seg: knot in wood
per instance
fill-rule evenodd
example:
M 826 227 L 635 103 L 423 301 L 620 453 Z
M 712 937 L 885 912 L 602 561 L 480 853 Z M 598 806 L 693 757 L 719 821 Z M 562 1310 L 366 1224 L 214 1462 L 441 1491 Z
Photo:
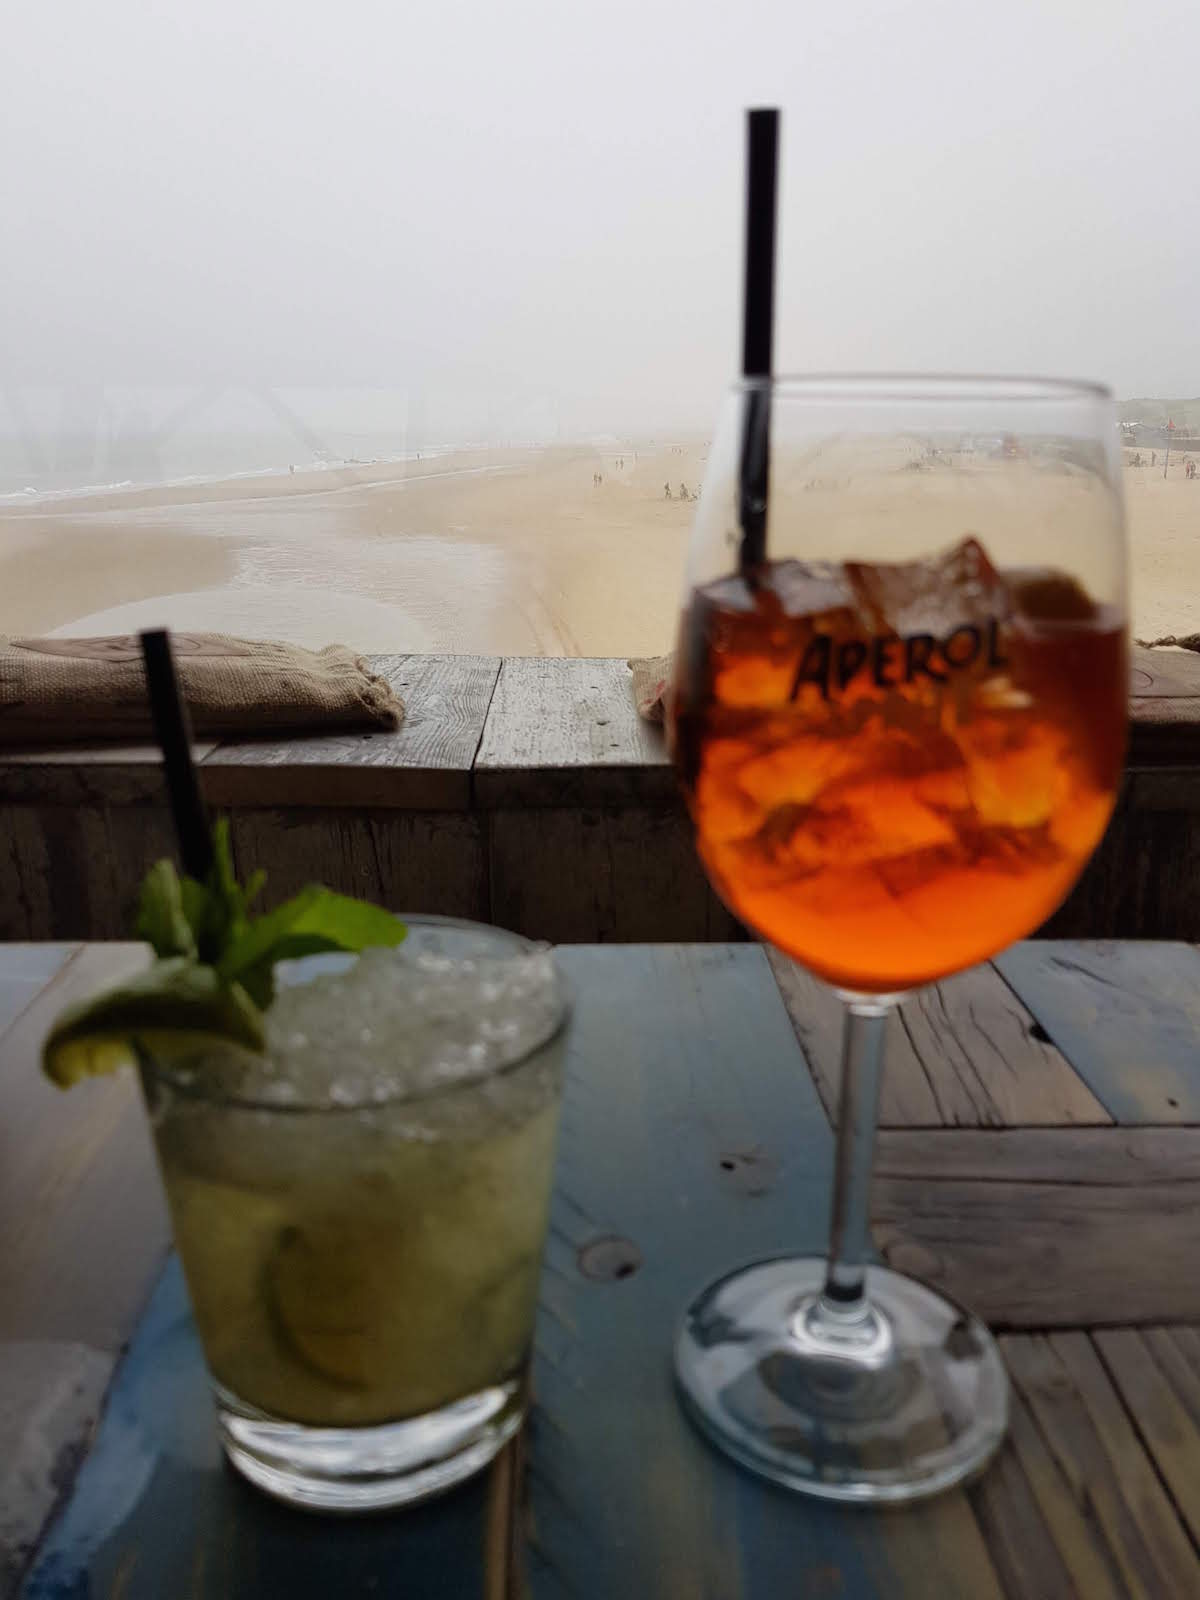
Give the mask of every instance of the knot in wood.
M 887 1265 L 897 1272 L 928 1281 L 936 1281 L 944 1275 L 944 1265 L 940 1256 L 934 1251 L 916 1240 L 900 1236 L 890 1240 L 884 1245 L 882 1253 Z

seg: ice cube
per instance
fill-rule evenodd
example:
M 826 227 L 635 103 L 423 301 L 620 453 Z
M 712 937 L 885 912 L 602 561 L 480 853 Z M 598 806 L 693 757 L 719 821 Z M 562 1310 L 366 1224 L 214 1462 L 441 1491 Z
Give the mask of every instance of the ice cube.
M 976 818 L 986 826 L 1027 829 L 1045 825 L 1061 806 L 1069 791 L 1068 762 L 1071 754 L 1063 734 L 1053 723 L 1015 723 L 1010 719 L 979 717 L 959 730 L 958 742 L 966 763 L 967 785 Z
M 882 564 L 847 562 L 845 570 L 859 612 L 871 633 L 893 633 L 902 637 L 925 633 L 940 636 L 959 626 L 1006 616 L 1012 606 L 1008 586 L 992 564 L 978 539 L 971 537 L 925 561 Z
M 1023 568 L 1010 570 L 1006 575 L 1013 598 L 1014 608 L 1021 617 L 1040 622 L 1091 622 L 1097 617 L 1098 608 L 1077 581 L 1067 574 L 1050 569 Z
M 770 570 L 769 590 L 783 615 L 792 620 L 803 618 L 832 618 L 834 613 L 845 612 L 848 620 L 854 614 L 855 596 L 844 567 L 829 563 L 811 563 L 792 560 L 779 563 Z

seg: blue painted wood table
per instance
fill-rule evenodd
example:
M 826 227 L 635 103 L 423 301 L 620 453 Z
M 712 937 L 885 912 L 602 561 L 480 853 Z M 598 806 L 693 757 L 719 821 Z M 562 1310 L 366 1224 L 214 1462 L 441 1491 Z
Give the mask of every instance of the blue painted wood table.
M 816 983 L 754 946 L 565 947 L 560 954 L 579 996 L 537 1335 L 534 1415 L 523 1439 L 466 1489 L 407 1513 L 344 1522 L 293 1513 L 259 1496 L 223 1468 L 135 1085 L 116 1078 L 59 1095 L 38 1077 L 37 1046 L 58 1009 L 146 960 L 134 945 L 0 946 L 0 1592 L 41 1600 L 294 1600 L 297 1596 L 732 1600 L 746 1595 L 973 1600 L 1200 1596 L 1200 955 L 1189 946 L 1039 943 L 914 997 L 893 1021 L 873 1209 L 877 1247 L 891 1263 L 938 1281 L 997 1325 L 1015 1390 L 1011 1438 L 978 1484 L 911 1510 L 880 1513 L 810 1504 L 744 1474 L 709 1449 L 682 1419 L 672 1391 L 668 1355 L 673 1327 L 688 1295 L 731 1263 L 824 1241 L 836 1086 L 837 1006 Z

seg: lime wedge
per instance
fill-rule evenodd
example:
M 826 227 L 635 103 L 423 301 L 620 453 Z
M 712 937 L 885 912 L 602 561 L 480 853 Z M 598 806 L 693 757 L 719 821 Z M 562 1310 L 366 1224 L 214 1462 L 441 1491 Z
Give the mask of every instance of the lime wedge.
M 366 1388 L 378 1363 L 380 1325 L 386 1314 L 381 1309 L 389 1282 L 388 1261 L 381 1259 L 381 1241 L 352 1239 L 350 1227 L 310 1222 L 305 1228 L 291 1226 L 283 1230 L 266 1268 L 266 1288 L 277 1331 L 293 1356 L 318 1377 L 348 1388 Z
M 43 1045 L 43 1071 L 58 1086 L 66 1089 L 83 1078 L 111 1072 L 126 1063 L 136 1064 L 135 1040 L 150 1055 L 175 1056 L 206 1038 L 261 1051 L 265 1041 L 262 1014 L 238 983 L 222 981 L 215 970 L 184 957 L 159 960 L 147 972 L 104 994 L 63 1011 Z

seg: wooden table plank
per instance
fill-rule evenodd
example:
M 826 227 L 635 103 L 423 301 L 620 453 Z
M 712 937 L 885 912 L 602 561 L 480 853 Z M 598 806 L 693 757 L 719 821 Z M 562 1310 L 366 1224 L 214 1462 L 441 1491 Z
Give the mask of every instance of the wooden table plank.
M 140 944 L 84 946 L 58 973 L 0 1040 L 0 1214 L 7 1224 L 4 1293 L 0 1300 L 0 1339 L 75 1340 L 115 1354 L 125 1340 L 166 1250 L 165 1212 L 136 1081 L 124 1074 L 79 1084 L 68 1094 L 53 1087 L 40 1073 L 40 1044 L 61 1009 L 146 966 L 150 952 Z
M 933 1281 L 992 1323 L 1022 1327 L 1200 1320 L 1200 1277 L 1178 1265 L 1200 1257 L 1200 1129 L 1109 1129 L 1030 1129 L 1018 1134 L 988 1131 L 891 1131 L 881 1134 L 871 1203 L 876 1243 L 890 1265 Z
M 986 964 L 910 996 L 889 1019 L 880 1121 L 881 1127 L 966 1126 L 1008 1126 L 1109 1123 L 1109 1114 L 1059 1050 L 1041 1038 L 1033 1016 L 994 969 Z M 772 968 L 829 1115 L 836 1121 L 843 1006 L 832 990 L 775 950 L 768 953 Z
M 50 806 L 137 806 L 161 800 L 164 792 L 161 751 L 156 744 L 69 746 L 50 749 L 0 750 L 0 803 L 33 803 Z M 193 760 L 200 763 L 217 748 L 216 741 L 195 741 L 192 746 Z
M 1086 1484 L 1065 1477 L 1020 1390 L 1015 1383 L 1010 1398 L 1010 1419 L 1007 1439 L 994 1465 L 971 1491 L 970 1496 L 1008 1595 L 1020 1600 L 1129 1600 L 1129 1595 L 1089 1513 Z
M 114 1366 L 114 1356 L 72 1341 L 5 1341 L 0 1342 L 0 1356 L 5 1370 L 0 1385 L 0 1597 L 15 1594 L 19 1579 L 92 1434 Z
M 1154 649 L 1133 645 L 1130 654 L 1130 684 L 1131 706 L 1135 711 L 1141 701 L 1165 699 L 1192 699 L 1200 703 L 1200 654 L 1161 648 Z
M 960 1494 L 904 1513 L 841 1512 L 770 1489 L 707 1448 L 682 1417 L 668 1378 L 672 1330 L 689 1296 L 728 1266 L 783 1250 L 821 1249 L 827 1220 L 831 1136 L 762 955 L 757 947 L 605 947 L 559 951 L 579 999 L 539 1322 L 535 1382 L 538 1399 L 530 1445 L 531 1571 L 535 1600 L 628 1594 L 731 1597 L 793 1592 L 861 1597 L 998 1595 L 990 1560 Z M 580 1272 L 580 1253 L 599 1236 L 631 1239 L 645 1263 L 633 1276 L 597 1283 Z
M 1200 1563 L 1086 1333 L 1003 1339 L 1002 1347 L 1009 1370 L 1075 1506 L 1085 1508 L 1085 1517 L 1064 1518 L 1066 1502 L 1061 1494 L 1040 1501 L 1052 1520 L 1059 1550 L 1084 1597 L 1115 1592 L 1132 1600 L 1169 1600 L 1200 1593 Z
M 678 792 L 661 729 L 639 718 L 633 703 L 630 671 L 622 659 L 567 660 L 505 657 L 475 764 L 474 791 L 477 804 L 485 808 L 580 807 L 633 804 L 678 805 Z
M 268 910 L 312 882 L 400 911 L 423 911 L 490 921 L 487 865 L 480 818 L 454 811 L 429 814 L 394 808 L 364 811 L 356 808 L 334 812 L 238 810 L 231 815 L 231 836 L 235 858 L 243 878 L 256 866 L 268 874 L 261 907 Z
M 1129 765 L 1135 768 L 1154 767 L 1175 763 L 1194 767 L 1200 723 L 1200 657 L 1194 653 L 1163 649 L 1151 650 L 1135 646 L 1131 652 Z
M 654 1594 L 659 1574 L 670 1572 L 678 1594 L 755 1593 L 742 1567 L 747 1555 L 766 1564 L 765 1529 L 739 1531 L 739 1518 L 760 1516 L 759 1500 L 737 1496 L 738 1473 L 710 1453 L 682 1416 L 668 1380 L 672 1330 L 690 1294 L 734 1262 L 796 1246 L 816 1246 L 825 1229 L 831 1140 L 814 1091 L 797 1067 L 798 1053 L 759 949 L 615 947 L 563 949 L 559 954 L 577 995 L 570 1073 L 561 1126 L 559 1168 L 545 1263 L 534 1382 L 538 1405 L 530 1443 L 531 1571 L 535 1596 Z M 646 1263 L 634 1276 L 597 1284 L 581 1272 L 580 1252 L 605 1235 L 629 1239 Z M 720 1164 L 756 1154 L 766 1189 L 753 1195 L 738 1187 L 738 1170 Z M 806 1552 L 799 1550 L 792 1582 L 801 1588 Z M 633 1459 L 646 1463 L 651 1476 L 628 1469 Z M 780 1105 L 794 1107 L 784 1132 Z
M 698 861 L 689 818 L 675 811 L 622 808 L 565 808 L 494 810 L 481 819 L 487 831 L 491 920 L 528 936 L 557 943 L 622 941 L 727 940 L 739 937 L 740 925 L 715 895 Z
M 1118 1123 L 1200 1123 L 1200 954 L 1189 945 L 1059 941 L 1016 945 L 995 960 L 999 971 Z
M 50 943 L 44 944 L 15 943 L 0 945 L 0 1040 L 22 1010 L 34 1000 L 40 991 L 78 950 L 78 945 L 67 943 Z
M 159 773 L 156 777 L 163 804 L 122 807 L 54 805 L 10 807 L 0 827 L 0 937 L 27 937 L 29 930 L 52 932 L 56 938 L 126 938 L 135 919 L 138 894 L 144 873 L 155 860 L 175 852 L 176 845 Z
M 270 741 L 225 741 L 203 762 L 202 782 L 212 804 L 244 807 L 307 806 L 399 807 L 428 810 L 466 810 L 471 801 L 471 772 L 500 669 L 498 658 L 391 655 L 370 657 L 372 669 L 386 677 L 406 704 L 405 720 L 396 732 L 357 732 Z
M 365 1600 L 400 1593 L 440 1600 L 506 1600 L 507 1573 L 488 1572 L 489 1496 L 496 1492 L 497 1473 L 479 1478 L 453 1494 L 395 1516 L 359 1518 L 318 1517 L 284 1508 L 243 1483 L 223 1465 L 201 1354 L 176 1259 L 171 1259 L 115 1382 L 97 1444 L 84 1466 L 67 1509 L 41 1550 L 23 1593 L 26 1600 L 61 1600 L 84 1593 L 95 1600 L 274 1600 L 275 1596 Z
M 0 1218 L 4 1218 L 3 1291 L 0 1295 L 0 1467 L 20 1462 L 16 1482 L 0 1492 L 0 1573 L 18 1570 L 51 1510 L 95 1420 L 104 1388 L 166 1250 L 166 1214 L 136 1083 L 125 1077 L 92 1081 L 64 1094 L 43 1079 L 38 1065 L 42 1038 L 61 1008 L 144 966 L 149 952 L 140 944 L 76 948 L 46 945 L 41 952 L 58 970 L 0 1035 Z M 0 971 L 27 969 L 37 961 L 27 948 L 0 948 Z
M 1137 1423 L 1138 1430 L 1195 1541 L 1200 1542 L 1200 1367 L 1195 1362 L 1194 1345 L 1170 1327 L 1116 1329 L 1097 1332 L 1093 1339 L 1111 1379 Z
M 1089 1600 L 1120 1600 L 1109 1583 L 1103 1562 L 1095 1557 L 1096 1583 L 1088 1589 L 1077 1588 L 1051 1532 L 1055 1513 L 1069 1524 L 1074 1509 L 1019 1394 L 1010 1392 L 1010 1415 L 1007 1439 L 991 1465 L 967 1493 L 1006 1597 L 1016 1600 Z M 1066 1505 L 1045 1505 L 1055 1498 Z M 1085 1558 L 1093 1555 L 1085 1542 Z

